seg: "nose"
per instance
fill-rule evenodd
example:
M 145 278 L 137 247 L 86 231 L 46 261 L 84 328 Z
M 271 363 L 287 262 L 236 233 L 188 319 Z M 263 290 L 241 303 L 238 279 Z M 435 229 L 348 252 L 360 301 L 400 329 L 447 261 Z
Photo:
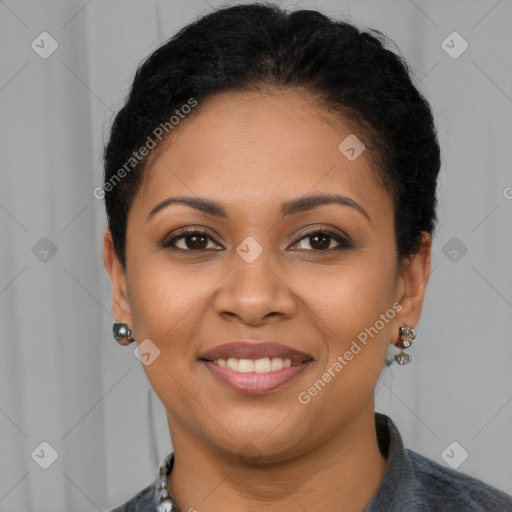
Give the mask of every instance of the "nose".
M 221 287 L 214 296 L 214 306 L 217 313 L 229 320 L 237 321 L 254 326 L 290 318 L 294 315 L 297 307 L 297 302 L 290 286 L 294 283 L 287 283 L 274 265 L 272 266 L 264 251 L 253 263 L 248 263 L 235 254 L 234 259 L 234 267 L 220 283 Z

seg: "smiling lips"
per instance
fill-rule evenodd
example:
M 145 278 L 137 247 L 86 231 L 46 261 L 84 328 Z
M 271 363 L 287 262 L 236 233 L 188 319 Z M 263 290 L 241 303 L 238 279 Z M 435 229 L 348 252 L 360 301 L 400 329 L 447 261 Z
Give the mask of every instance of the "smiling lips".
M 289 382 L 311 365 L 312 356 L 287 346 L 275 342 L 251 343 L 241 341 L 222 345 L 200 355 L 199 359 L 203 362 L 213 376 L 234 390 L 249 394 L 260 394 L 269 392 Z

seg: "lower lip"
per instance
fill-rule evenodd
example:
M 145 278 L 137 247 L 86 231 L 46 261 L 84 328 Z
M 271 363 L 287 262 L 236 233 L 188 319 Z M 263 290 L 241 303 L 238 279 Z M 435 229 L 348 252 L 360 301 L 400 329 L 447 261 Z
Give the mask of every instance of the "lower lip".
M 202 361 L 203 363 L 213 375 L 215 377 L 232 389 L 236 391 L 248 394 L 263 394 L 274 390 L 289 383 L 310 366 L 311 360 L 295 366 L 291 366 L 280 370 L 265 373 L 249 372 L 239 372 L 226 367 L 222 367 L 210 361 Z

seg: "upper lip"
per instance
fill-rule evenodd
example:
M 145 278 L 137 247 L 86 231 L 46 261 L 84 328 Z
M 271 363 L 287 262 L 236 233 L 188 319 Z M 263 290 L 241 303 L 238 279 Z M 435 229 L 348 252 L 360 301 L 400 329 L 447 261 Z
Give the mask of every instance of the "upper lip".
M 289 359 L 293 362 L 303 362 L 312 359 L 312 356 L 286 345 L 280 343 L 269 341 L 262 342 L 248 341 L 237 341 L 223 344 L 200 354 L 199 359 L 203 359 L 212 361 L 219 359 L 237 358 L 238 359 L 259 359 L 277 357 L 275 358 Z

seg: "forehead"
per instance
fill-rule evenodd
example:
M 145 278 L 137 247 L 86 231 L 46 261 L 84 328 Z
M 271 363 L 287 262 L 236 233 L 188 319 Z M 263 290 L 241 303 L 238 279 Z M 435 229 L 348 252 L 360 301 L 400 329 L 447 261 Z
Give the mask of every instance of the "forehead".
M 375 170 L 376 155 L 368 147 L 372 144 L 358 125 L 325 110 L 311 97 L 293 92 L 274 91 L 269 93 L 247 92 L 229 92 L 218 94 L 199 104 L 194 113 L 173 131 L 148 164 L 139 195 L 156 202 L 175 192 L 191 195 L 208 196 L 233 204 L 239 201 L 256 206 L 264 198 L 268 200 L 303 195 L 309 192 L 338 192 L 357 197 L 357 201 L 369 204 L 389 200 L 387 192 L 381 186 Z M 354 146 L 356 153 L 362 149 L 358 141 L 365 143 L 366 149 L 354 160 L 354 152 L 346 153 L 347 146 Z

